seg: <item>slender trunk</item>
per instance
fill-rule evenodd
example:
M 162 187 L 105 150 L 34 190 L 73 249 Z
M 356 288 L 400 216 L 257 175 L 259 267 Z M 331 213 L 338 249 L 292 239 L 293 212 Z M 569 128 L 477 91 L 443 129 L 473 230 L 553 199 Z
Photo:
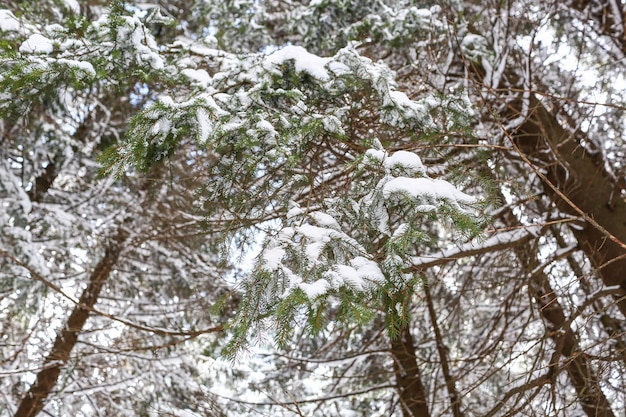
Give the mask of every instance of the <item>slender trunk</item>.
M 559 357 L 567 358 L 564 366 L 575 390 L 580 404 L 587 416 L 592 417 L 615 417 L 611 409 L 610 405 L 599 384 L 598 379 L 588 361 L 586 354 L 580 351 L 578 341 L 574 332 L 566 321 L 566 317 L 556 295 L 549 282 L 548 277 L 542 272 L 538 272 L 531 280 L 529 286 L 539 306 L 541 315 L 552 326 L 551 337 L 554 341 L 557 348 L 550 367 L 556 371 L 559 367 Z
M 549 377 L 554 379 L 561 370 L 561 358 L 565 359 L 563 365 L 576 392 L 578 400 L 586 415 L 590 417 L 615 417 L 608 401 L 601 388 L 597 377 L 585 353 L 580 350 L 577 337 L 567 321 L 567 318 L 556 294 L 550 284 L 548 276 L 540 269 L 530 276 L 528 283 L 529 288 L 538 306 L 541 317 L 550 324 L 550 331 L 549 336 L 555 343 L 555 351 L 551 359 Z M 526 247 L 516 247 L 515 252 L 522 265 L 526 271 L 535 271 L 539 265 L 536 255 L 536 249 L 527 244 Z M 511 210 L 505 210 L 503 214 L 503 220 L 509 227 L 516 227 L 519 223 Z
M 396 384 L 404 417 L 430 417 L 424 388 L 420 376 L 415 353 L 414 341 L 408 325 L 406 325 L 397 339 L 391 341 L 391 351 L 394 361 L 394 371 L 396 380 Z
M 461 410 L 461 400 L 456 388 L 455 381 L 451 373 L 447 353 L 447 348 L 444 343 L 443 338 L 436 317 L 436 311 L 434 307 L 429 286 L 427 284 L 424 288 L 426 299 L 433 329 L 435 335 L 437 348 L 440 359 L 443 374 L 450 399 L 453 417 L 463 417 L 463 414 Z
M 110 241 L 103 257 L 92 272 L 87 286 L 82 293 L 78 303 L 74 308 L 64 326 L 57 335 L 51 351 L 43 363 L 42 369 L 38 374 L 36 380 L 31 386 L 28 393 L 23 397 L 14 417 L 35 417 L 43 408 L 47 398 L 55 386 L 61 370 L 66 364 L 81 332 L 89 316 L 90 311 L 96 303 L 103 287 L 119 257 L 128 234 L 120 228 L 116 237 Z
M 617 346 L 616 353 L 621 360 L 624 366 L 626 366 L 626 344 L 623 339 L 623 335 L 626 333 L 623 329 L 623 323 L 607 313 L 607 308 L 602 300 L 598 299 L 593 302 L 593 307 L 610 339 L 614 340 Z M 581 278 L 579 282 L 584 291 L 591 296 L 592 291 L 584 278 L 584 273 L 581 267 L 571 254 L 566 259 L 575 276 Z M 551 227 L 552 233 L 560 248 L 565 249 L 567 245 L 563 238 L 555 227 Z

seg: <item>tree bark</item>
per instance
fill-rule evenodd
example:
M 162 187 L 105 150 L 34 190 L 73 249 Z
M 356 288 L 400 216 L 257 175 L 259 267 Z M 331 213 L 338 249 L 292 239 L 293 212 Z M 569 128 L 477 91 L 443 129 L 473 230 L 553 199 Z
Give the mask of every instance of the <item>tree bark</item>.
M 561 369 L 561 357 L 564 361 L 563 365 L 576 392 L 579 403 L 588 417 L 615 417 L 608 401 L 601 388 L 597 377 L 585 353 L 580 350 L 577 336 L 570 326 L 556 293 L 552 288 L 548 277 L 541 269 L 537 269 L 539 265 L 536 254 L 536 249 L 528 244 L 524 247 L 515 247 L 515 252 L 524 269 L 530 273 L 528 284 L 529 289 L 538 306 L 541 317 L 550 324 L 550 330 L 549 337 L 555 342 L 555 351 L 552 356 L 548 375 L 550 379 L 556 378 Z M 502 212 L 502 219 L 508 227 L 518 227 L 519 223 L 512 210 L 508 209 Z
M 534 297 L 539 306 L 540 315 L 551 325 L 551 337 L 557 346 L 550 365 L 552 377 L 556 377 L 559 367 L 560 357 L 564 357 L 566 361 L 564 366 L 575 390 L 580 404 L 587 416 L 592 417 L 615 417 L 610 405 L 599 384 L 598 379 L 588 361 L 586 354 L 580 351 L 578 341 L 574 332 L 566 321 L 566 317 L 555 293 L 550 284 L 547 276 L 541 271 L 531 278 L 529 286 Z
M 572 8 L 580 12 L 587 12 L 587 14 L 597 25 L 599 33 L 610 38 L 620 50 L 623 55 L 626 55 L 626 28 L 625 11 L 626 7 L 618 0 L 605 0 L 601 1 L 587 0 L 570 0 L 568 5 Z
M 103 257 L 92 272 L 87 286 L 82 293 L 78 303 L 73 310 L 63 327 L 57 335 L 51 351 L 44 361 L 42 369 L 38 374 L 36 380 L 31 386 L 27 394 L 23 397 L 14 417 L 35 417 L 43 408 L 47 398 L 55 386 L 61 370 L 66 364 L 81 332 L 89 316 L 91 310 L 97 302 L 99 295 L 114 266 L 118 260 L 124 244 L 128 236 L 127 232 L 120 228 L 117 234 L 110 242 Z
M 530 110 L 525 120 L 515 131 L 512 136 L 520 150 L 529 158 L 541 164 L 540 168 L 545 170 L 545 178 L 568 198 L 577 207 L 585 213 L 622 243 L 626 242 L 626 201 L 620 197 L 620 193 L 611 176 L 605 169 L 603 157 L 599 152 L 592 154 L 581 145 L 580 138 L 563 128 L 556 119 L 534 95 L 530 95 Z M 619 285 L 621 289 L 616 301 L 622 313 L 626 316 L 626 250 L 596 227 L 588 223 L 583 229 L 574 228 L 573 232 L 583 250 L 599 273 L 606 287 Z M 546 193 L 551 196 L 560 210 L 574 216 L 579 216 L 578 212 L 555 191 L 547 182 L 544 187 Z M 520 106 L 516 112 L 522 112 Z
M 394 371 L 396 380 L 396 384 L 404 417 L 430 417 L 424 388 L 420 376 L 415 353 L 414 341 L 412 335 L 408 326 L 405 326 L 399 337 L 391 341 L 391 351 L 394 361 Z

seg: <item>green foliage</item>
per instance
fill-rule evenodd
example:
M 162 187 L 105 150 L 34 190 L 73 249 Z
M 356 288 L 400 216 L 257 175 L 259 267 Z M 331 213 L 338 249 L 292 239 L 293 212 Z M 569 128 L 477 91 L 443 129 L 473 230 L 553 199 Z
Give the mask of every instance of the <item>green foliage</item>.
M 206 156 L 201 183 L 194 195 L 202 199 L 206 217 L 224 219 L 222 233 L 253 233 L 267 219 L 284 219 L 257 259 L 254 272 L 242 282 L 240 307 L 229 328 L 233 337 L 225 350 L 232 356 L 271 323 L 277 345 L 286 346 L 295 327 L 303 325 L 315 335 L 334 322 L 364 324 L 383 312 L 390 337 L 395 337 L 408 320 L 416 278 L 404 272 L 421 252 L 437 245 L 435 223 L 452 226 L 459 235 L 474 236 L 481 230 L 476 211 L 480 205 L 443 180 L 430 180 L 416 154 L 386 151 L 383 146 L 448 141 L 468 133 L 471 117 L 463 92 L 418 96 L 413 99 L 398 89 L 395 74 L 384 64 L 364 57 L 350 40 L 353 35 L 383 38 L 391 46 L 406 34 L 421 37 L 420 28 L 437 34 L 439 9 L 409 8 L 396 18 L 377 19 L 350 2 L 328 1 L 313 5 L 305 20 L 317 14 L 345 19 L 340 40 L 332 38 L 334 56 L 320 57 L 293 45 L 271 54 L 233 54 L 203 46 L 191 51 L 181 39 L 172 47 L 158 46 L 148 25 L 172 23 L 153 11 L 141 19 L 119 2 L 112 4 L 108 14 L 95 22 L 71 15 L 64 31 L 58 31 L 54 42 L 70 42 L 71 48 L 37 58 L 48 65 L 39 67 L 16 62 L 7 64 L 7 73 L 0 81 L 0 88 L 9 94 L 25 98 L 22 107 L 11 105 L 11 111 L 22 111 L 35 102 L 58 97 L 61 88 L 87 92 L 92 86 L 113 90 L 141 82 L 148 90 L 143 106 L 128 116 L 124 140 L 101 153 L 102 175 L 123 176 L 129 168 L 145 173 L 169 162 L 182 149 Z M 260 17 L 253 15 L 218 28 L 218 38 L 225 40 L 229 31 L 243 29 L 245 20 Z M 397 180 L 425 190 L 420 195 L 398 186 Z M 250 3 L 237 12 L 245 14 L 258 5 Z
M 89 88 L 96 80 L 95 75 L 89 67 L 79 66 L 72 62 L 40 59 L 33 59 L 15 60 L 5 60 L 0 66 L 5 71 L 0 80 L 0 91 L 13 97 L 13 101 L 0 104 L 0 117 L 5 117 L 11 119 L 16 119 L 28 113 L 30 107 L 48 107 L 62 111 L 66 111 L 66 105 L 63 101 L 63 91 L 67 89 L 80 90 Z

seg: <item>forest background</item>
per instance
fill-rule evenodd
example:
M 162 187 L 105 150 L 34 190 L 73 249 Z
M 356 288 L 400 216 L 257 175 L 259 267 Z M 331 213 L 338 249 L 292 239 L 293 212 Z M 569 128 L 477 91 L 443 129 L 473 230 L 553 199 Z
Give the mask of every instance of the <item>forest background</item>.
M 626 5 L 618 0 L 389 1 L 385 0 L 189 0 L 145 2 L 51 0 L 8 1 L 0 3 L 0 416 L 261 416 L 622 416 L 626 407 L 626 154 L 624 144 Z

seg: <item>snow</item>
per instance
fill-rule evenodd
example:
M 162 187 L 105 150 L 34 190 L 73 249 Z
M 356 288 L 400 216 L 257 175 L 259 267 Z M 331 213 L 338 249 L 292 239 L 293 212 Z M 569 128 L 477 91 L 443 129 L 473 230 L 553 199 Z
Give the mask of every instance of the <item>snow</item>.
M 341 121 L 335 116 L 330 115 L 323 118 L 322 121 L 325 130 L 331 133 L 340 135 L 344 135 L 345 133 L 344 129 L 343 129 Z
M 387 158 L 384 162 L 384 166 L 389 173 L 394 167 L 401 167 L 406 173 L 410 175 L 423 174 L 425 170 L 424 166 L 419 156 L 412 152 L 404 151 L 397 151 Z
M 282 265 L 282 260 L 286 253 L 285 249 L 280 246 L 277 246 L 263 251 L 262 256 L 263 264 L 265 268 L 272 271 L 277 269 Z
M 79 3 L 75 0 L 63 0 L 67 8 L 73 12 L 74 13 L 80 13 L 80 7 Z
M 198 107 L 196 114 L 198 124 L 198 128 L 199 132 L 198 134 L 200 143 L 205 143 L 208 139 L 210 134 L 213 130 L 213 125 L 210 119 L 209 113 L 204 108 Z
M 386 155 L 384 151 L 376 149 L 368 149 L 365 154 L 365 159 L 370 159 L 381 162 L 385 159 Z
M 298 227 L 297 231 L 308 238 L 310 243 L 307 244 L 305 248 L 305 253 L 308 259 L 314 260 L 318 259 L 324 246 L 332 239 L 331 230 L 321 227 L 305 224 Z
M 213 114 L 219 117 L 222 116 L 229 116 L 230 114 L 219 106 L 213 97 L 207 94 L 204 94 L 199 97 L 204 101 L 204 105 L 210 109 Z M 217 99 L 217 94 L 216 97 Z
M 0 166 L 0 184 L 2 187 L 3 191 L 9 191 L 16 198 L 10 203 L 13 204 L 17 200 L 21 206 L 24 214 L 29 214 L 32 209 L 32 203 L 29 197 L 26 193 L 21 185 L 21 180 L 13 173 L 8 164 L 2 163 Z
M 413 178 L 399 177 L 392 179 L 383 186 L 383 196 L 387 199 L 398 193 L 406 194 L 414 198 L 418 198 L 423 196 L 427 196 L 438 199 L 442 199 L 467 203 L 472 203 L 477 202 L 475 198 L 460 191 L 450 183 L 444 180 L 425 178 Z
M 28 39 L 23 42 L 19 48 L 19 51 L 23 53 L 48 54 L 52 52 L 54 48 L 53 43 L 51 40 L 39 34 L 32 34 Z
M 340 264 L 333 266 L 331 270 L 325 272 L 324 276 L 332 282 L 332 287 L 337 288 L 345 285 L 351 287 L 357 291 L 361 291 L 365 290 L 373 284 L 379 284 L 384 282 L 385 278 L 377 263 L 361 256 L 358 256 L 350 261 L 350 265 Z M 331 287 L 330 284 L 327 289 Z
M 234 119 L 227 123 L 223 124 L 220 128 L 220 130 L 224 133 L 235 131 L 239 129 L 244 126 L 244 122 L 239 119 Z
M 296 205 L 293 207 L 287 212 L 286 217 L 288 219 L 299 216 L 305 213 L 306 213 L 306 209 L 300 207 Z
M 461 42 L 461 47 L 465 55 L 474 60 L 482 58 L 487 56 L 489 48 L 488 48 L 486 39 L 482 36 L 475 34 L 470 33 L 465 36 Z
M 197 69 L 191 69 L 187 68 L 182 70 L 182 74 L 199 85 L 205 88 L 211 84 L 211 78 L 207 71 L 203 69 L 195 70 Z
M 213 57 L 218 56 L 220 55 L 220 51 L 214 48 L 207 47 L 194 44 L 189 47 L 189 51 L 195 54 L 208 57 Z
M 7 32 L 14 31 L 18 31 L 20 28 L 20 22 L 16 17 L 10 10 L 4 9 L 0 9 L 0 31 Z
M 430 264 L 476 255 L 476 253 L 491 250 L 499 250 L 500 248 L 511 247 L 517 242 L 522 241 L 530 236 L 534 236 L 541 231 L 541 226 L 528 226 L 523 228 L 497 233 L 482 242 L 470 242 L 440 251 L 431 255 L 413 257 L 411 261 L 412 267 L 426 266 Z
M 77 68 L 85 72 L 94 77 L 96 76 L 96 72 L 94 68 L 91 63 L 87 62 L 61 58 L 56 61 L 60 64 L 64 64 L 73 67 Z
M 423 204 L 416 206 L 415 209 L 417 212 L 426 213 L 436 211 L 436 206 L 429 204 Z
M 267 143 L 271 142 L 274 143 L 273 140 L 276 137 L 277 133 L 272 124 L 266 120 L 260 120 L 260 121 L 256 123 L 255 127 L 261 131 L 266 132 L 267 132 L 267 136 L 266 137 L 270 139 Z
M 159 118 L 155 123 L 151 129 L 151 133 L 154 135 L 160 135 L 158 134 L 166 135 L 169 133 L 171 126 L 171 122 L 166 118 Z
M 309 215 L 319 226 L 336 230 L 340 230 L 340 227 L 336 219 L 329 215 L 325 213 L 321 212 L 313 212 Z
M 355 288 L 358 292 L 363 289 L 363 282 L 360 278 L 356 269 L 350 266 L 346 265 L 335 265 L 332 270 L 324 274 L 331 278 L 333 282 L 336 286 L 340 286 L 346 284 L 351 287 Z
M 125 17 L 126 22 L 126 26 L 118 26 L 117 39 L 120 44 L 126 44 L 129 39 L 137 52 L 137 56 L 141 61 L 146 62 L 155 70 L 163 69 L 165 66 L 163 59 L 156 51 L 158 47 L 154 39 L 145 28 L 137 16 Z
M 270 55 L 266 58 L 266 62 L 275 65 L 280 65 L 289 60 L 293 60 L 296 71 L 300 72 L 304 72 L 320 80 L 329 80 L 329 75 L 326 66 L 331 60 L 328 58 L 323 58 L 310 53 L 303 47 L 290 45 L 279 50 Z
M 324 294 L 329 289 L 330 285 L 326 279 L 320 279 L 312 283 L 306 283 L 304 282 L 299 284 L 298 287 L 305 293 L 308 298 L 313 299 L 319 296 Z
M 402 235 L 405 234 L 409 227 L 410 226 L 406 223 L 402 223 L 393 233 L 392 237 L 397 237 Z
M 405 93 L 398 91 L 390 91 L 389 93 L 391 98 L 397 105 L 401 106 L 412 107 L 417 105 L 418 104 L 409 99 L 407 95 Z
M 381 283 L 385 281 L 385 277 L 377 263 L 371 260 L 361 256 L 358 256 L 351 260 L 351 264 L 357 271 L 360 277 L 364 279 L 368 279 L 372 281 L 377 283 Z

